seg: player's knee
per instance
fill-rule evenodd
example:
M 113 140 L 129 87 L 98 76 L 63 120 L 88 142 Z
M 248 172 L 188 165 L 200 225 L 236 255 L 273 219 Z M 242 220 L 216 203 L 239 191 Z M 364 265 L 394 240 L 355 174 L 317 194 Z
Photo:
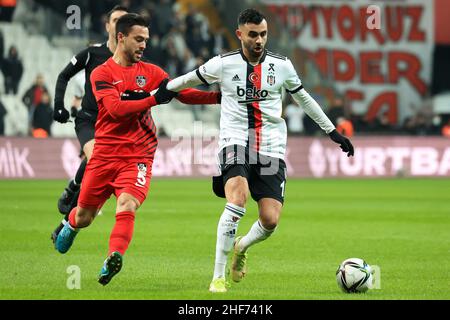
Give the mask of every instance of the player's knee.
M 125 197 L 120 196 L 117 203 L 117 212 L 129 211 L 130 212 L 136 212 L 139 206 L 139 202 L 134 198 L 125 196 Z
M 279 215 L 273 214 L 275 215 L 265 216 L 261 216 L 260 219 L 261 225 L 267 230 L 273 230 L 278 226 L 279 220 Z
M 272 220 L 274 221 L 268 221 L 264 223 L 262 223 L 262 226 L 267 230 L 272 230 L 276 229 L 277 225 L 278 225 L 278 221 Z

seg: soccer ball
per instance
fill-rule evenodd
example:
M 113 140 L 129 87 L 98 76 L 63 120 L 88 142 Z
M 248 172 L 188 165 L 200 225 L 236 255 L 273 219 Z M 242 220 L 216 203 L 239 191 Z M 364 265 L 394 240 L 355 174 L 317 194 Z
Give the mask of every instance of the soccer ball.
M 343 261 L 339 266 L 336 272 L 336 277 L 337 283 L 341 290 L 346 293 L 362 293 L 372 288 L 373 284 L 372 270 L 370 266 L 362 259 L 358 258 L 350 258 Z

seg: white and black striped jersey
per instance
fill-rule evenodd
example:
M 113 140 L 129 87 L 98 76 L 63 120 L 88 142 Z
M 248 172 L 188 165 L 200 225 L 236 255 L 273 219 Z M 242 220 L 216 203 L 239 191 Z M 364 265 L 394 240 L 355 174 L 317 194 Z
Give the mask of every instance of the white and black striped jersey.
M 287 132 L 286 124 L 282 116 L 282 91 L 284 87 L 287 92 L 294 94 L 298 92 L 303 88 L 302 83 L 291 61 L 285 57 L 266 50 L 257 65 L 250 64 L 241 50 L 237 50 L 212 58 L 197 70 L 197 75 L 205 84 L 220 83 L 222 93 L 220 131 L 220 149 L 232 144 L 245 145 L 262 154 L 273 157 L 284 158 L 286 148 Z
M 336 129 L 317 103 L 306 91 L 291 61 L 285 57 L 265 50 L 258 64 L 251 65 L 241 49 L 212 58 L 196 70 L 173 80 L 167 85 L 167 89 L 178 91 L 184 88 L 196 85 L 201 81 L 208 85 L 215 83 L 220 84 L 222 96 L 221 103 L 220 136 L 219 149 L 235 144 L 246 146 L 264 155 L 283 159 L 286 151 L 287 131 L 286 125 L 282 115 L 282 92 L 283 88 L 292 95 L 294 99 L 305 111 L 324 131 L 328 133 Z

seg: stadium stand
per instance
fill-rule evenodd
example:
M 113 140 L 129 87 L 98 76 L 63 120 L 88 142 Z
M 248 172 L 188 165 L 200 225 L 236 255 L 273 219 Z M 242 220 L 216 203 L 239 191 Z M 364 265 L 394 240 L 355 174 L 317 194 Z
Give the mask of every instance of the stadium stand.
M 83 1 L 77 2 L 83 13 L 82 30 L 69 30 L 65 27 L 66 9 L 72 2 L 68 0 L 55 1 L 49 0 L 22 0 L 17 3 L 12 22 L 0 22 L 0 29 L 4 35 L 3 46 L 5 53 L 13 43 L 17 48 L 24 67 L 24 71 L 17 95 L 7 95 L 1 91 L 0 98 L 8 112 L 5 118 L 5 135 L 29 135 L 27 111 L 21 100 L 26 89 L 30 87 L 37 74 L 42 73 L 52 100 L 57 75 L 74 54 L 90 43 L 102 41 L 105 37 L 103 26 L 104 13 L 117 3 L 129 3 L 131 10 L 150 17 L 151 39 L 144 55 L 149 61 L 159 65 L 173 77 L 194 69 L 212 56 L 239 46 L 233 33 L 236 13 L 252 1 L 237 0 L 215 0 L 95 1 Z M 428 80 L 426 92 L 418 91 L 411 84 L 405 88 L 421 96 L 412 103 L 398 100 L 395 116 L 386 120 L 385 108 L 379 108 L 376 117 L 368 119 L 363 111 L 371 101 L 368 96 L 375 96 L 375 90 L 358 104 L 349 100 L 358 101 L 362 100 L 364 83 L 356 79 L 350 90 L 345 89 L 346 81 L 335 81 L 332 74 L 332 66 L 325 65 L 320 52 L 316 52 L 307 45 L 319 40 L 313 38 L 301 45 L 291 40 L 297 37 L 302 30 L 301 19 L 294 19 L 291 13 L 300 16 L 312 8 L 307 5 L 282 5 L 275 1 L 267 1 L 268 5 L 262 5 L 271 23 L 270 49 L 278 50 L 290 56 L 304 82 L 308 84 L 309 91 L 330 116 L 336 111 L 353 123 L 356 135 L 385 134 L 437 134 L 450 117 L 450 106 L 448 73 L 449 67 L 447 59 L 450 46 L 450 34 L 445 27 L 436 28 L 435 44 L 422 44 L 427 50 L 434 51 L 433 59 L 420 57 L 421 50 L 415 50 L 413 45 L 408 54 L 423 60 L 426 66 L 433 65 L 432 74 Z M 153 111 L 157 126 L 167 135 L 173 136 L 179 128 L 194 134 L 192 122 L 201 120 L 206 127 L 217 130 L 219 126 L 219 108 L 206 106 L 202 107 L 187 107 L 175 101 L 164 107 L 157 107 Z M 52 137 L 74 137 L 73 124 L 52 123 Z M 396 92 L 396 99 L 405 98 L 402 94 L 406 84 L 400 75 L 395 83 L 390 83 L 390 90 Z M 70 81 L 65 98 L 66 107 L 70 108 L 74 89 Z M 307 130 L 308 119 L 304 119 L 305 125 L 301 135 L 316 135 L 317 129 Z M 445 15 L 438 20 L 440 10 L 436 10 L 436 26 L 447 25 Z M 337 98 L 344 99 L 343 108 L 333 108 L 332 101 Z M 340 49 L 340 42 L 332 39 L 326 43 Z M 0 72 L 0 90 L 4 89 L 4 78 Z M 436 0 L 436 8 L 444 5 L 444 1 Z M 348 50 L 347 57 L 357 56 Z M 380 93 L 389 93 L 387 89 L 380 89 Z M 385 63 L 385 58 L 375 63 Z M 360 40 L 354 39 L 353 47 Z M 431 113 L 427 100 L 431 102 Z M 391 53 L 386 48 L 386 56 Z
M 29 117 L 26 106 L 22 103 L 22 97 L 24 93 L 32 84 L 37 74 L 43 74 L 52 100 L 54 96 L 55 83 L 59 73 L 70 60 L 72 56 L 90 42 L 87 37 L 59 34 L 52 34 L 50 39 L 32 28 L 26 23 L 29 12 L 26 7 L 37 9 L 40 22 L 44 21 L 46 12 L 54 20 L 54 13 L 48 13 L 49 9 L 39 5 L 31 0 L 23 1 L 18 9 L 17 19 L 11 23 L 0 22 L 0 28 L 4 35 L 4 48 L 8 48 L 14 44 L 17 48 L 24 67 L 24 71 L 17 95 L 2 95 L 0 99 L 5 105 L 8 113 L 5 118 L 5 136 L 25 136 L 31 134 L 28 127 Z M 198 108 L 194 111 L 191 106 L 185 106 L 174 100 L 170 105 L 156 108 L 152 111 L 157 125 L 168 136 L 177 135 L 181 132 L 187 132 L 194 134 L 193 120 L 201 120 L 204 128 L 208 128 L 214 132 L 218 132 L 220 108 L 210 107 Z M 160 47 L 157 52 L 165 53 L 168 45 L 175 36 L 185 42 L 180 44 L 185 50 L 189 50 L 186 40 L 186 30 L 179 28 L 189 14 L 185 11 L 185 7 L 178 7 L 179 12 L 172 12 L 173 17 L 167 17 L 174 27 L 166 32 L 162 32 L 158 35 L 162 40 L 155 44 Z M 203 34 L 199 41 L 201 56 L 194 57 L 193 61 L 203 62 L 217 53 L 213 41 L 207 41 L 208 34 Z M 157 63 L 167 70 L 173 70 L 177 75 L 187 71 L 182 69 L 184 56 L 178 56 L 176 61 L 165 59 L 164 54 L 163 57 L 156 57 L 160 61 L 152 61 L 152 56 L 148 57 L 151 62 Z M 75 137 L 73 123 L 63 124 L 53 122 L 51 131 L 53 137 Z M 69 81 L 65 98 L 65 104 L 69 109 L 73 96 L 73 81 Z M 196 11 L 198 23 L 206 24 L 202 29 L 208 29 L 208 18 Z M 155 9 L 151 7 L 143 8 L 143 13 L 151 14 Z M 91 34 L 89 38 L 101 39 L 105 37 Z M 3 88 L 4 77 L 0 74 L 0 88 Z M 37 23 L 38 28 L 44 28 L 42 23 Z M 226 46 L 220 50 L 229 50 Z M 217 26 L 217 20 L 213 23 Z
M 51 97 L 54 97 L 54 87 L 58 74 L 74 54 L 71 50 L 52 46 L 46 37 L 39 35 L 29 35 L 21 23 L 1 23 L 0 26 L 4 34 L 5 49 L 14 44 L 18 49 L 19 55 L 22 60 L 24 67 L 24 72 L 19 86 L 18 95 L 5 95 L 1 98 L 4 105 L 8 112 L 5 118 L 5 135 L 9 136 L 20 135 L 28 135 L 28 113 L 26 107 L 22 101 L 22 97 L 25 92 L 32 84 L 34 80 L 39 73 L 43 74 Z M 54 136 L 74 137 L 75 135 L 72 125 L 62 125 L 54 123 L 52 130 Z M 71 94 L 71 89 L 69 86 L 67 94 L 67 99 L 66 103 L 70 104 Z

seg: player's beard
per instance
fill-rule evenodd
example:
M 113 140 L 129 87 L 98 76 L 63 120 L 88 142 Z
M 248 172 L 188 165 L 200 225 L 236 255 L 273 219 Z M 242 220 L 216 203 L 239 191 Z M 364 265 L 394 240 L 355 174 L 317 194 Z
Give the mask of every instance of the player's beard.
M 250 54 L 252 58 L 257 59 L 261 57 L 264 51 L 264 45 L 253 45 L 249 43 L 244 43 L 245 48 L 246 48 L 248 53 Z M 254 50 L 258 48 L 258 49 L 261 49 L 257 51 Z
M 142 57 L 143 52 L 139 50 L 127 50 L 126 53 L 128 60 L 132 63 L 136 63 L 140 61 Z M 136 55 L 139 54 L 140 54 L 140 56 Z

